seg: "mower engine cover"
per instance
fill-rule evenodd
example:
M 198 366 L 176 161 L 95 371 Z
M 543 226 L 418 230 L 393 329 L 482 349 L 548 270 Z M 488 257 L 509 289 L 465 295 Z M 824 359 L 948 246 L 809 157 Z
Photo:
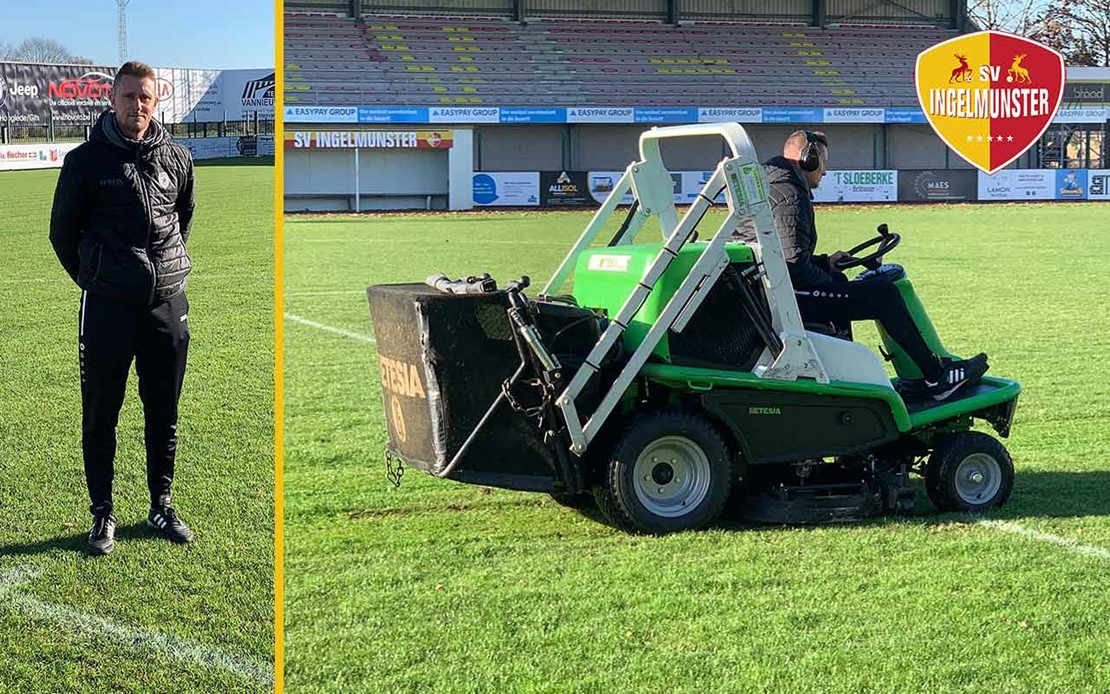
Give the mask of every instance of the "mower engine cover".
M 681 333 L 669 331 L 653 350 L 653 357 L 663 362 L 678 365 L 748 371 L 756 362 L 765 347 L 754 324 L 742 308 L 740 284 L 745 281 L 740 274 L 753 265 L 752 250 L 744 243 L 734 242 L 725 245 L 731 262 L 710 291 L 697 311 Z M 609 316 L 616 316 L 623 304 L 642 279 L 651 262 L 661 253 L 662 243 L 648 243 L 584 250 L 578 258 L 574 278 L 573 294 L 582 306 L 593 308 Z M 696 242 L 685 245 L 672 261 L 623 333 L 623 344 L 628 353 L 635 351 L 708 245 Z M 761 286 L 753 289 L 755 300 L 766 311 L 766 300 Z
M 440 475 L 452 461 L 522 361 L 507 310 L 510 304 L 504 291 L 458 295 L 443 293 L 423 284 L 370 286 L 368 296 L 379 358 L 384 409 L 389 438 L 388 452 L 409 464 L 431 474 Z M 536 416 L 530 416 L 502 401 L 448 477 L 460 481 L 529 491 L 557 491 L 564 487 L 554 449 L 558 436 L 546 442 Z M 535 303 L 539 333 L 554 354 L 566 365 L 578 366 L 600 336 L 599 318 L 591 311 L 567 305 L 541 302 Z M 535 407 L 543 401 L 539 389 L 527 384 L 539 377 L 529 366 L 512 392 L 521 407 Z

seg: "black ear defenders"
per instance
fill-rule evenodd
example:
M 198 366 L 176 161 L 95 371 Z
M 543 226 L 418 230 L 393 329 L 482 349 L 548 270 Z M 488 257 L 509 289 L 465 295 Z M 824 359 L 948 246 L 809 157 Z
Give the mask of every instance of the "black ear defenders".
M 817 170 L 820 166 L 820 157 L 819 144 L 814 133 L 807 131 L 803 131 L 806 138 L 806 146 L 802 151 L 799 165 L 801 169 L 807 172 L 812 172 Z

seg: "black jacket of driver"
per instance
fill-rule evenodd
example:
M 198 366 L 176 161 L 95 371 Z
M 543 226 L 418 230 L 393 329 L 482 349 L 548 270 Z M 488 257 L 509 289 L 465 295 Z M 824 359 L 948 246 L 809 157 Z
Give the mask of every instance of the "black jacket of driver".
M 182 292 L 191 264 L 185 248 L 194 211 L 194 170 L 189 150 L 174 142 L 157 121 L 152 119 L 142 141 L 129 140 L 118 131 L 112 111 L 107 111 L 99 117 L 89 139 L 66 156 L 56 188 L 50 224 L 50 240 L 64 269 L 82 289 L 131 304 L 150 306 Z
M 828 271 L 828 255 L 814 255 L 817 243 L 817 236 L 811 190 L 796 162 L 778 155 L 764 163 L 764 171 L 769 183 L 768 201 L 795 290 L 804 290 L 816 285 L 837 281 Z M 754 227 L 746 227 L 736 234 L 737 238 L 749 242 L 755 239 Z

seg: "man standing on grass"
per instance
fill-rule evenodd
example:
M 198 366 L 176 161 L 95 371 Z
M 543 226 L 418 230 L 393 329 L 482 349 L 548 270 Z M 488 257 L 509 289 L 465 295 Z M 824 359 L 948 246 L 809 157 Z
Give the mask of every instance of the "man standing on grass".
M 78 332 L 82 407 L 82 449 L 93 520 L 88 542 L 91 554 L 107 554 L 113 550 L 116 519 L 113 515 L 112 493 L 117 424 L 131 364 L 134 359 L 144 411 L 147 479 L 151 502 L 147 524 L 175 542 L 190 542 L 194 536 L 170 505 L 177 440 L 178 403 L 185 371 L 189 336 L 185 284 L 191 265 L 185 249 L 194 208 L 194 173 L 190 153 L 174 141 L 153 116 L 159 100 L 154 69 L 133 60 L 118 68 L 111 92 L 111 109 L 100 116 L 88 141 L 67 155 L 56 188 L 50 226 L 50 240 L 64 269 L 81 289 Z

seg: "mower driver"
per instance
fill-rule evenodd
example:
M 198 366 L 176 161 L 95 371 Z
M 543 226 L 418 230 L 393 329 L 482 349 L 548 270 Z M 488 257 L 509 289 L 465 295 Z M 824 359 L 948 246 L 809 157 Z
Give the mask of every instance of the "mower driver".
M 846 252 L 838 251 L 830 255 L 814 255 L 817 239 L 811 189 L 816 188 L 825 174 L 828 154 L 828 137 L 822 132 L 796 131 L 785 142 L 782 155 L 770 159 L 764 166 L 769 185 L 769 200 L 776 229 L 780 237 L 800 312 L 803 320 L 850 327 L 850 321 L 876 319 L 891 338 L 901 346 L 919 368 L 924 378 L 923 391 L 938 401 L 946 399 L 963 386 L 977 383 L 988 368 L 986 354 L 981 354 L 971 359 L 955 361 L 941 358 L 932 352 L 918 330 L 896 286 L 888 281 L 851 282 L 834 265 L 839 259 L 852 259 Z M 736 235 L 743 241 L 754 241 L 754 229 L 741 229 Z

